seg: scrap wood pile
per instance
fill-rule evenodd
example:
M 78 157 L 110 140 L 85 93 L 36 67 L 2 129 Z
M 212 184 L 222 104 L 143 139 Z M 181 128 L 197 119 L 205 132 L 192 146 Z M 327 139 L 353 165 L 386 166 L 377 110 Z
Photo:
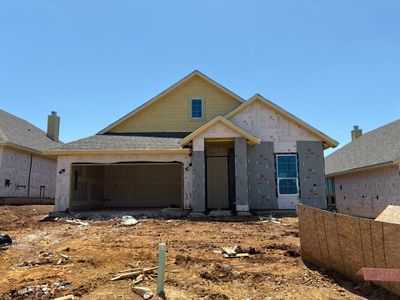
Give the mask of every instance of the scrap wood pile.
M 236 245 L 232 247 L 223 247 L 222 249 L 224 253 L 224 257 L 227 258 L 247 257 L 249 256 L 249 253 L 243 252 L 241 252 L 241 248 Z
M 153 281 L 155 281 L 156 276 L 158 275 L 153 272 L 159 267 L 154 267 L 146 268 L 136 267 L 138 268 L 129 269 L 120 271 L 118 275 L 117 275 L 110 280 L 114 281 L 117 280 L 133 278 L 133 284 L 137 284 L 147 279 Z
M 260 216 L 259 219 L 261 223 L 272 223 L 279 224 L 284 226 L 288 226 L 282 222 L 282 219 L 276 218 L 271 215 L 269 215 L 266 217 Z
M 132 283 L 134 292 L 140 295 L 145 299 L 150 299 L 153 295 L 152 291 L 148 288 L 144 287 L 137 287 L 136 285 L 140 284 L 140 283 L 144 284 L 148 284 L 152 281 L 155 282 L 158 275 L 157 272 L 158 267 L 150 267 L 148 268 L 138 267 L 136 268 L 128 269 L 120 271 L 119 273 L 111 279 L 112 281 L 126 279 L 132 279 Z
M 226 258 L 231 258 L 248 257 L 251 255 L 261 253 L 258 251 L 256 251 L 256 249 L 252 247 L 247 250 L 244 249 L 239 246 L 236 245 L 232 247 L 222 247 L 222 251 L 220 250 L 215 250 L 214 253 L 223 253 L 225 259 Z

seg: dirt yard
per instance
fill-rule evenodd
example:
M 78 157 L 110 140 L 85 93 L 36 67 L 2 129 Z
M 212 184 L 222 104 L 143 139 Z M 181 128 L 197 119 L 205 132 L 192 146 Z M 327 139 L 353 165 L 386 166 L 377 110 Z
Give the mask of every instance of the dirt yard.
M 179 219 L 173 220 L 151 219 L 140 219 L 140 223 L 132 227 L 122 226 L 120 218 L 103 221 L 87 220 L 88 226 L 67 223 L 66 219 L 43 220 L 48 212 L 52 210 L 52 206 L 0 206 L 0 232 L 9 234 L 15 242 L 9 249 L 0 251 L 0 299 L 52 299 L 59 296 L 73 294 L 78 299 L 143 299 L 132 292 L 132 279 L 114 281 L 109 280 L 120 271 L 138 266 L 151 267 L 157 264 L 157 245 L 162 241 L 168 245 L 166 283 L 166 299 L 346 299 L 398 299 L 368 283 L 352 283 L 333 273 L 310 266 L 305 266 L 300 257 L 297 218 L 283 218 L 278 222 L 260 221 L 258 217 L 217 220 Z M 235 245 L 252 253 L 249 257 L 235 258 L 223 258 L 223 254 L 214 252 L 222 247 Z M 138 285 L 150 287 L 155 293 L 156 283 L 150 280 Z

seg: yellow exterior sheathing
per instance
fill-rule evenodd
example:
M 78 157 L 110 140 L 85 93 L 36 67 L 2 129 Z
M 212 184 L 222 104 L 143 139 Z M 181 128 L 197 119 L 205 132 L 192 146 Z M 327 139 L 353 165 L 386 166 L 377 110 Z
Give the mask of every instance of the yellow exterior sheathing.
M 115 127 L 109 132 L 172 132 L 193 131 L 212 119 L 218 115 L 224 115 L 240 105 L 241 103 L 236 99 L 198 76 L 194 77 L 148 106 L 136 114 L 135 114 Z M 200 120 L 192 120 L 190 114 L 190 98 L 203 98 L 204 118 Z

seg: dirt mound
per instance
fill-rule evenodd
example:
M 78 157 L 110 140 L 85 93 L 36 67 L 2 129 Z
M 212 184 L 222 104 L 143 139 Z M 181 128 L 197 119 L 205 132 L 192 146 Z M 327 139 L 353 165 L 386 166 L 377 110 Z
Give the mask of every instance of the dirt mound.
M 215 282 L 230 282 L 236 280 L 242 280 L 244 276 L 240 273 L 233 274 L 231 267 L 227 265 L 222 266 L 220 265 L 215 265 L 212 271 L 206 271 L 200 272 L 200 277 L 207 280 Z
M 36 224 L 40 217 L 48 215 L 49 212 L 53 211 L 53 205 L 28 205 L 26 206 L 0 206 L 0 231 L 11 230 L 22 227 L 27 226 L 32 226 Z

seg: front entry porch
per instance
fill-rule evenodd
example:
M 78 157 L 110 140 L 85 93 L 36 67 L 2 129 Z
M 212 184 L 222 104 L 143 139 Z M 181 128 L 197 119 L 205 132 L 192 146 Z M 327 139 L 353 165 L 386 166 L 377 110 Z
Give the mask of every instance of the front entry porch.
M 234 148 L 234 142 L 208 142 L 205 146 L 205 162 L 206 184 L 206 211 L 215 210 L 220 211 L 225 210 L 236 211 L 235 203 L 236 205 L 235 196 L 235 173 L 234 169 L 235 165 Z
M 247 145 L 260 144 L 260 140 L 223 117 L 218 116 L 183 139 L 181 143 L 182 146 L 191 145 L 192 154 L 193 178 L 192 211 L 195 213 L 202 213 L 212 210 L 222 211 L 249 212 L 248 192 Z
M 248 195 L 247 149 L 247 140 L 241 137 L 236 137 L 231 139 L 226 139 L 221 140 L 215 139 L 204 139 L 203 147 L 203 151 L 198 151 L 198 145 L 194 145 L 192 158 L 193 168 L 193 207 L 192 211 L 196 213 L 202 213 L 211 211 L 244 212 L 249 212 Z

